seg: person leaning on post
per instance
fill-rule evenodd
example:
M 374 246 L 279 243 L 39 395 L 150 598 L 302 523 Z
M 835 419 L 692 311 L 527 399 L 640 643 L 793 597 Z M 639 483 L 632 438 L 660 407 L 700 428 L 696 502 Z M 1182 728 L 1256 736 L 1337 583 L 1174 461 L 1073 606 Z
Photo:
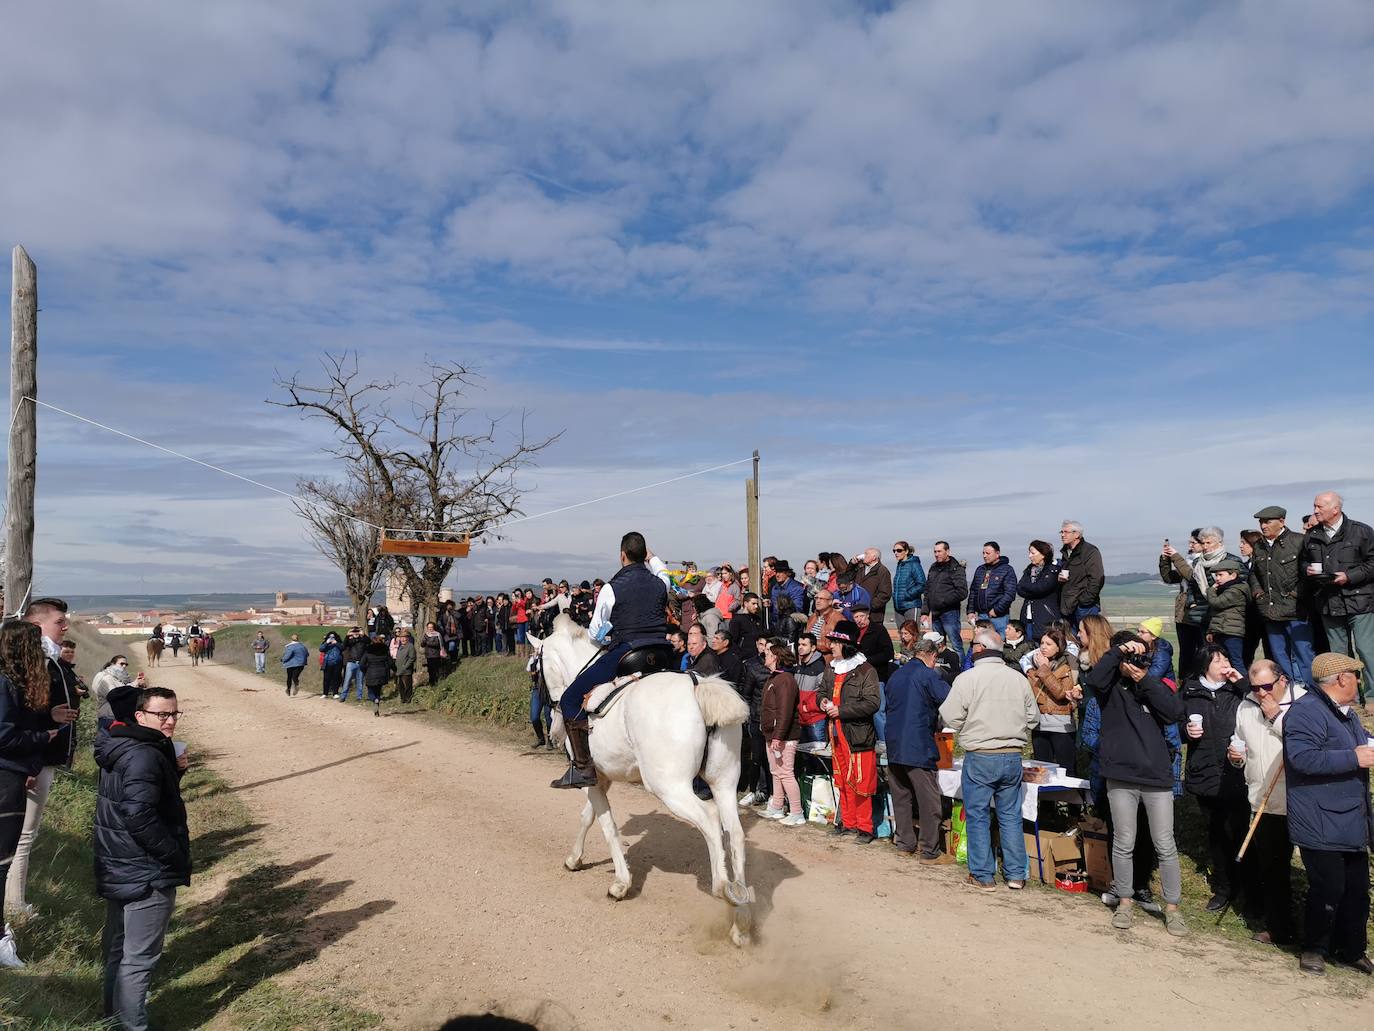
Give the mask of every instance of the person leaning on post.
M 1249 690 L 1237 709 L 1234 735 L 1225 754 L 1232 766 L 1243 768 L 1251 814 L 1264 810 L 1243 859 L 1241 872 L 1251 920 L 1262 915 L 1263 927 L 1252 935 L 1253 940 L 1266 944 L 1287 945 L 1296 938 L 1292 910 L 1291 869 L 1292 846 L 1289 837 L 1285 786 L 1282 779 L 1284 722 L 1291 705 L 1306 693 L 1302 686 L 1290 681 L 1273 660 L 1261 659 L 1251 664 L 1244 686 Z
M 1353 708 L 1364 667 L 1358 659 L 1338 653 L 1324 653 L 1315 657 L 1311 670 L 1316 687 L 1294 703 L 1286 716 L 1283 738 L 1289 832 L 1292 843 L 1300 852 L 1309 883 L 1299 969 L 1314 976 L 1324 973 L 1327 959 L 1348 965 L 1367 976 L 1374 975 L 1374 966 L 1367 954 L 1367 926 L 1370 910 L 1370 851 L 1374 844 L 1374 812 L 1370 798 L 1370 768 L 1374 766 L 1374 738 L 1369 737 Z

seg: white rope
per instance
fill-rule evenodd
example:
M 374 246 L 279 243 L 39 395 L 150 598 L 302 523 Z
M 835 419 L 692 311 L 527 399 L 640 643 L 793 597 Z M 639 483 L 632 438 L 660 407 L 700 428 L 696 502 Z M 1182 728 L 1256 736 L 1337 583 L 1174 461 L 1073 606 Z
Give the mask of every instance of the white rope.
M 20 401 L 27 401 L 124 438 L 279 495 L 306 506 L 324 508 L 353 521 L 384 533 L 424 534 L 430 536 L 468 536 L 468 531 L 448 531 L 417 528 L 394 528 L 384 527 L 325 503 L 312 500 L 223 468 L 32 397 L 25 396 Z M 523 522 L 565 512 L 707 474 L 754 461 L 749 457 L 683 474 L 653 483 L 623 490 L 585 501 L 542 512 L 516 518 L 483 530 L 490 532 Z
M 24 399 L 79 421 L 184 460 L 311 507 L 327 507 L 321 502 L 314 501 L 190 456 L 56 406 L 30 397 Z M 336 508 L 339 515 L 380 531 L 385 528 Z

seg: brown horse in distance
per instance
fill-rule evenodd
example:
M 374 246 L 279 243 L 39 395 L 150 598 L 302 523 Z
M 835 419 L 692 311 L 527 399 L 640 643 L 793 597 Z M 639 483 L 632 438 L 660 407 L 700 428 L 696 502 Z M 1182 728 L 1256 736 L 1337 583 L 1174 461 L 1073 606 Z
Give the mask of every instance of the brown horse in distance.
M 198 636 L 193 636 L 188 639 L 188 653 L 191 659 L 193 666 L 198 666 L 205 653 L 205 642 L 203 638 Z
M 147 642 L 146 652 L 147 656 L 147 662 L 150 667 L 160 665 L 160 658 L 164 648 L 164 641 L 156 638 L 150 638 Z

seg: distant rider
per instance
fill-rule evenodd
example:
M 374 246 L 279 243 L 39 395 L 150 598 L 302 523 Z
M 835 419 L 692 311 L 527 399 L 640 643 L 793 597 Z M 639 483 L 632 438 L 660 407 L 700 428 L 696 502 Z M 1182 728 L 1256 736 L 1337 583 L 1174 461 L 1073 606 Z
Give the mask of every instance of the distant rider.
M 633 648 L 641 645 L 665 643 L 667 631 L 667 580 L 664 563 L 649 552 L 643 535 L 634 531 L 624 534 L 620 548 L 621 569 L 602 589 L 598 596 L 589 631 L 594 640 L 606 642 L 606 649 L 566 687 L 559 700 L 572 752 L 572 762 L 563 776 L 550 785 L 555 788 L 582 788 L 596 785 L 596 777 L 589 746 L 589 724 L 583 709 L 584 697 L 593 689 L 614 679 L 621 658 Z

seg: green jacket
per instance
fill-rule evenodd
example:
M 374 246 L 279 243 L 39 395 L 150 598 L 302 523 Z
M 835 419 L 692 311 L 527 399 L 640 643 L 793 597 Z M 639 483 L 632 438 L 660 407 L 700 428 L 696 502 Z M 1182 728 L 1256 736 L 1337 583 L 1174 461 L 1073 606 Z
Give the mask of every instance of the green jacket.
M 1249 588 L 1262 618 L 1269 621 L 1288 621 L 1306 618 L 1307 599 L 1300 595 L 1300 575 L 1303 535 L 1285 528 L 1271 546 L 1263 543 L 1253 549 L 1249 582 Z
M 1210 621 L 1207 628 L 1209 633 L 1219 636 L 1244 637 L 1246 626 L 1247 585 L 1243 577 L 1224 585 L 1213 583 L 1206 594 L 1210 609 Z

